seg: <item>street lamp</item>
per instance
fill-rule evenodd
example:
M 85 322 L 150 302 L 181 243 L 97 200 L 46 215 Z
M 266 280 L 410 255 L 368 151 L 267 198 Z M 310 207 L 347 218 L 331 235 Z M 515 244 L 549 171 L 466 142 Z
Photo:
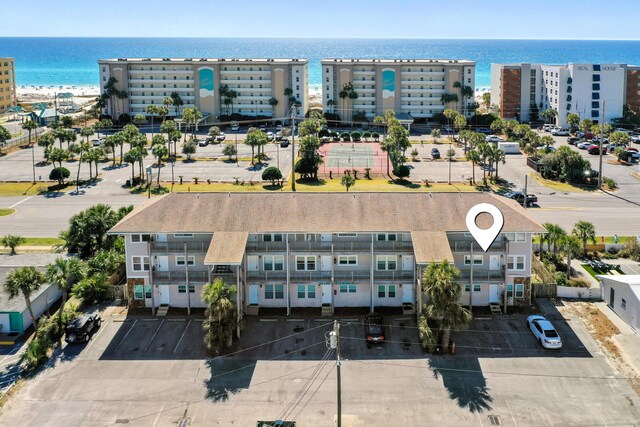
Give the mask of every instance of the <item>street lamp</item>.
M 149 200 L 150 198 L 151 184 L 153 179 L 152 174 L 152 169 L 151 165 L 146 168 L 147 178 L 148 196 Z

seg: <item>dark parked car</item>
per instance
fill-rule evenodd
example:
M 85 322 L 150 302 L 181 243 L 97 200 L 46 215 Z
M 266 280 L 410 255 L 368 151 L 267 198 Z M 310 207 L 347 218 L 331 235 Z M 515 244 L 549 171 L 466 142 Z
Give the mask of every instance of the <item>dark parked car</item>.
M 65 329 L 65 341 L 68 343 L 88 342 L 91 336 L 100 326 L 102 319 L 96 314 L 92 314 L 74 319 Z
M 441 157 L 439 150 L 436 148 L 432 148 L 431 153 L 432 160 L 433 159 L 440 159 Z
M 280 147 L 283 148 L 287 148 L 289 146 L 290 142 L 288 138 L 284 137 L 284 138 L 280 140 Z
M 533 204 L 537 204 L 538 200 L 536 195 L 530 194 L 525 195 L 521 192 L 511 192 L 504 195 L 513 200 L 517 201 L 520 205 L 527 206 L 532 206 Z
M 365 330 L 366 341 L 369 343 L 379 343 L 383 342 L 385 338 L 384 335 L 383 318 L 381 314 L 376 313 L 372 313 L 367 315 L 365 319 L 365 324 L 366 332 Z
M 596 155 L 600 154 L 600 150 L 598 145 L 589 145 L 591 146 L 587 147 L 587 151 L 589 154 Z
M 577 144 L 580 140 L 580 138 L 576 137 L 569 137 L 568 139 L 567 137 L 567 142 L 569 145 L 573 145 Z

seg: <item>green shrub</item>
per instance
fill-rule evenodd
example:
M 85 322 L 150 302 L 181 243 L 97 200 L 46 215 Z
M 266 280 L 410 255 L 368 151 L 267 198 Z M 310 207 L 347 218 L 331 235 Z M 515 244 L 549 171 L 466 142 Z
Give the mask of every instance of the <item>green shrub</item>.
M 84 279 L 72 287 L 72 294 L 88 302 L 97 300 L 99 301 L 105 298 L 108 290 L 107 276 L 103 273 L 96 274 L 97 275 Z
M 612 190 L 617 188 L 617 183 L 614 179 L 606 177 L 603 177 L 603 180 L 605 184 L 608 188 Z
M 38 336 L 33 339 L 22 356 L 21 360 L 27 371 L 35 369 L 46 359 L 48 351 L 52 343 L 46 336 Z
M 557 272 L 555 275 L 555 280 L 557 285 L 560 286 L 567 286 L 568 284 L 568 280 L 565 274 L 560 272 Z
M 70 172 L 67 168 L 63 167 L 56 167 L 58 168 L 54 168 L 50 173 L 49 178 L 51 180 L 59 181 L 57 182 L 61 185 L 64 184 L 64 180 L 70 177 Z
M 629 241 L 625 246 L 619 253 L 620 256 L 624 258 L 629 258 L 635 261 L 640 262 L 640 245 L 635 239 Z
M 418 322 L 419 338 L 421 346 L 425 352 L 433 352 L 437 345 L 437 335 L 429 326 L 427 320 L 425 316 L 420 316 Z
M 408 166 L 404 165 L 400 165 L 395 168 L 394 168 L 392 172 L 393 174 L 394 175 L 402 180 L 410 175 L 410 170 Z
M 590 284 L 586 279 L 580 278 L 574 278 L 569 281 L 569 286 L 574 287 L 590 288 Z

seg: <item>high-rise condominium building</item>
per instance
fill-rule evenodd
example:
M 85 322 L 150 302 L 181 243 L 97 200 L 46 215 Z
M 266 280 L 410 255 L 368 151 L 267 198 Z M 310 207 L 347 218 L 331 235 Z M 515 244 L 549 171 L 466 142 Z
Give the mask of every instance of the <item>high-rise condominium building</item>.
M 105 86 L 112 77 L 116 79 L 115 90 L 127 93 L 127 98 L 112 96 L 104 111 L 117 119 L 123 113 L 132 117 L 138 114 L 146 114 L 146 108 L 150 105 L 163 105 L 163 99 L 178 95 L 183 104 L 179 106 L 169 105 L 169 116 L 181 115 L 181 109 L 196 106 L 205 118 L 205 122 L 215 121 L 222 116 L 236 113 L 251 117 L 262 116 L 276 119 L 290 116 L 290 107 L 296 104 L 296 116 L 303 116 L 308 107 L 307 68 L 307 59 L 241 59 L 183 58 L 143 59 L 120 58 L 98 61 L 100 69 L 101 93 L 105 92 Z
M 397 117 L 401 115 L 428 119 L 448 108 L 456 109 L 460 112 L 469 115 L 469 104 L 473 102 L 473 95 L 475 91 L 475 62 L 462 60 L 390 59 L 322 59 L 322 87 L 324 111 L 337 113 L 342 120 L 350 120 L 363 114 L 368 118 L 383 114 L 388 110 L 393 110 Z M 458 101 L 443 102 L 442 94 L 457 95 Z M 345 91 L 351 84 L 353 91 Z
M 622 117 L 623 107 L 626 103 L 635 111 L 640 110 L 640 67 L 623 64 L 584 64 L 570 63 L 566 65 L 552 65 L 521 63 L 519 64 L 492 64 L 491 77 L 491 103 L 498 108 L 501 117 L 509 119 L 517 119 L 524 122 L 535 121 L 542 111 L 552 109 L 557 111 L 557 124 L 562 127 L 567 127 L 566 118 L 569 113 L 576 113 L 583 119 L 587 118 L 599 122 Z
M 0 113 L 4 113 L 10 108 L 17 104 L 16 84 L 14 62 L 14 58 L 0 58 Z

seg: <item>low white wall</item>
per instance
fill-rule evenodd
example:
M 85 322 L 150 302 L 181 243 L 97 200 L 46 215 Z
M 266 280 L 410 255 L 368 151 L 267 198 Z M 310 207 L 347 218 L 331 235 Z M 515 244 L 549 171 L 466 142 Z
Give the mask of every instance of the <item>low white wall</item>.
M 557 286 L 557 297 L 567 298 L 588 299 L 601 299 L 601 289 L 599 288 L 567 287 L 563 286 Z

